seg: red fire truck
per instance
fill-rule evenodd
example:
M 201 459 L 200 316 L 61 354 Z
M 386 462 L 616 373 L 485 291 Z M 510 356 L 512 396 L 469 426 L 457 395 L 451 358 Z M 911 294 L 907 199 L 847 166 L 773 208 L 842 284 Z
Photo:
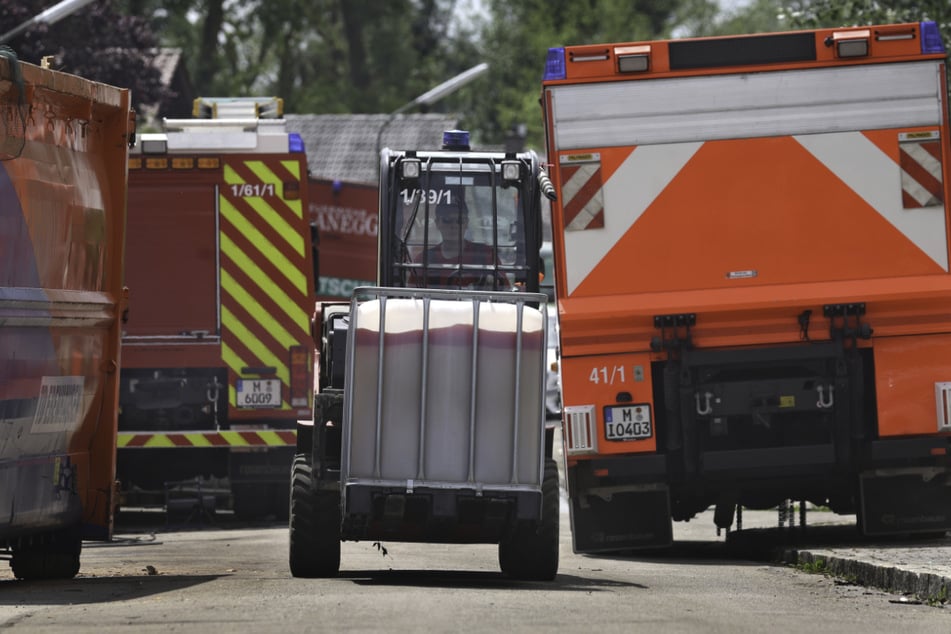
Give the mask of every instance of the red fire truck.
M 312 178 L 309 183 L 310 198 L 310 220 L 319 238 L 320 265 L 317 286 L 317 300 L 349 299 L 354 289 L 361 286 L 370 286 L 375 283 L 377 266 L 378 217 L 379 191 L 376 186 L 332 180 Z
M 130 160 L 126 276 L 131 295 L 128 319 L 123 332 L 124 361 L 121 374 L 118 471 L 129 499 L 136 491 L 166 492 L 170 485 L 187 479 L 228 478 L 235 512 L 242 516 L 287 515 L 287 493 L 297 420 L 312 417 L 314 351 L 309 327 L 315 299 L 311 232 L 306 214 L 308 195 L 305 152 L 299 136 L 287 133 L 279 98 L 197 99 L 194 119 L 166 120 L 164 133 L 141 135 Z

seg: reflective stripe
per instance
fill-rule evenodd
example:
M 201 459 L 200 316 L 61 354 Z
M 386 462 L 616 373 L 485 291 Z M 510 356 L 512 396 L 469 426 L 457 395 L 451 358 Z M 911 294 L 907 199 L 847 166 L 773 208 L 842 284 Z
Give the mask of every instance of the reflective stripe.
M 273 447 L 292 446 L 296 444 L 296 430 L 272 430 L 250 431 L 243 430 L 212 432 L 190 431 L 176 433 L 120 432 L 117 438 L 117 448 L 176 448 L 195 447 L 199 448 L 218 447 Z
M 566 231 L 584 230 L 604 227 L 604 209 L 602 189 L 602 176 L 600 158 L 595 155 L 591 161 L 579 162 L 569 162 L 562 158 L 561 174 L 565 184 L 562 189 L 562 204 L 564 212 L 564 220 Z
M 943 201 L 943 187 L 940 139 L 903 142 L 899 144 L 903 203 L 904 209 L 911 209 L 941 205 Z
M 227 185 L 221 188 L 218 202 L 220 217 L 220 266 L 222 358 L 229 368 L 228 402 L 231 407 L 236 407 L 235 379 L 241 377 L 243 368 L 274 368 L 274 377 L 282 382 L 281 403 L 275 407 L 290 413 L 290 349 L 310 342 L 310 316 L 312 291 L 309 287 L 307 273 L 306 227 L 301 199 L 284 200 L 284 184 L 300 184 L 302 170 L 298 160 L 265 157 L 245 160 L 228 159 L 223 168 L 223 176 Z

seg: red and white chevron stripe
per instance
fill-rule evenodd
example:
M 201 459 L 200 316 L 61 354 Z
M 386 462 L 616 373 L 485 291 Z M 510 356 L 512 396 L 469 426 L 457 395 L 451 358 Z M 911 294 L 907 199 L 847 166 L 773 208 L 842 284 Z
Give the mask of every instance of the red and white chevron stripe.
M 561 156 L 561 179 L 563 183 L 561 194 L 565 226 L 566 231 L 577 231 L 604 227 L 604 206 L 603 202 L 601 160 L 599 152 Z
M 901 143 L 899 143 L 903 209 L 913 209 L 941 205 L 944 199 L 942 173 L 941 143 L 937 132 L 902 135 Z

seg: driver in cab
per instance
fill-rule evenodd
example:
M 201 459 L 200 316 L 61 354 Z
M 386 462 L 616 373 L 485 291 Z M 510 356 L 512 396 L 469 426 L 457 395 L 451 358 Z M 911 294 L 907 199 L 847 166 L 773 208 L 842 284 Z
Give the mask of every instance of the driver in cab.
M 441 241 L 428 249 L 419 259 L 428 269 L 426 278 L 428 288 L 452 288 L 486 290 L 493 290 L 493 280 L 499 280 L 496 289 L 506 289 L 508 284 L 506 277 L 495 269 L 498 263 L 490 245 L 469 240 L 466 236 L 468 225 L 468 209 L 463 201 L 456 203 L 440 202 L 435 209 L 435 225 L 441 237 Z M 477 268 L 466 268 L 473 264 Z

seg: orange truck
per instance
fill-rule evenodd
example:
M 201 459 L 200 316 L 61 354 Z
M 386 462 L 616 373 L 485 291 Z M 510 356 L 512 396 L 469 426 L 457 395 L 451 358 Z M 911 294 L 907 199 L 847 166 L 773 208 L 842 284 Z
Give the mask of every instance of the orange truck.
M 151 492 L 166 492 L 182 481 L 228 483 L 234 513 L 244 517 L 287 516 L 287 493 L 297 420 L 312 417 L 314 357 L 309 322 L 315 306 L 312 242 L 307 214 L 308 184 L 304 146 L 298 135 L 287 133 L 279 98 L 204 99 L 195 100 L 195 119 L 165 120 L 165 133 L 141 134 L 130 159 L 126 273 L 131 303 L 122 338 L 124 361 L 121 374 L 118 468 L 126 505 L 152 501 Z
M 125 304 L 122 277 L 128 147 L 135 130 L 128 91 L 20 62 L 9 52 L 0 53 L 0 104 L 3 132 L 0 136 L 0 508 L 0 554 L 9 560 L 14 576 L 21 579 L 71 578 L 78 573 L 83 540 L 110 540 L 112 533 L 115 492 L 116 436 L 121 317 Z
M 552 177 L 559 191 L 553 218 L 564 408 L 563 425 L 574 549 L 583 552 L 662 546 L 672 542 L 672 521 L 687 521 L 711 507 L 717 529 L 731 529 L 739 509 L 799 506 L 803 521 L 807 502 L 857 517 L 859 528 L 868 535 L 939 533 L 951 529 L 951 289 L 948 206 L 951 182 L 946 51 L 934 22 L 738 36 L 577 46 L 549 49 L 542 99 Z

